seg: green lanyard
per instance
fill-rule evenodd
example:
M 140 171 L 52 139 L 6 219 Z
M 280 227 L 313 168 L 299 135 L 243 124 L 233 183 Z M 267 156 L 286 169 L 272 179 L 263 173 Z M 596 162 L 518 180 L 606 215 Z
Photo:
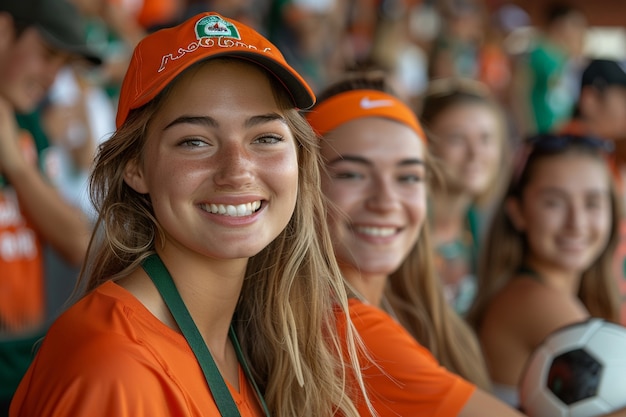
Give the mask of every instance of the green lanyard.
M 200 333 L 182 299 L 176 287 L 170 274 L 160 258 L 157 254 L 153 254 L 144 260 L 142 266 L 157 288 L 197 359 L 201 367 L 210 390 L 213 396 L 220 414 L 225 417 L 240 417 L 239 411 L 224 380 L 221 375 Z M 270 413 L 259 389 L 253 378 L 243 354 L 234 330 L 231 324 L 229 331 L 229 335 L 234 347 L 239 361 L 250 383 L 253 387 L 266 417 L 270 417 Z

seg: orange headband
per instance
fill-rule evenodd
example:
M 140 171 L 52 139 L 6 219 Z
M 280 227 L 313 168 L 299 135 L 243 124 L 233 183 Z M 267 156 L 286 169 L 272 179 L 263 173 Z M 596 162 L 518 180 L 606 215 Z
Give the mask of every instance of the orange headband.
M 322 136 L 343 124 L 352 120 L 365 117 L 383 117 L 403 123 L 413 129 L 424 143 L 426 143 L 426 137 L 420 124 L 414 112 L 399 99 L 389 94 L 376 90 L 354 90 L 338 94 L 322 102 L 306 114 L 307 120 L 316 132 Z

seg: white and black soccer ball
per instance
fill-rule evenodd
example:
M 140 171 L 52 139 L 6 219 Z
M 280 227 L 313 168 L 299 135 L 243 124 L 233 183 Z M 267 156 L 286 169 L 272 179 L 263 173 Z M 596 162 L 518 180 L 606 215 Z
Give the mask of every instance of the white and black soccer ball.
M 626 327 L 608 322 L 596 317 L 583 322 L 564 327 L 551 334 L 531 355 L 523 373 L 520 388 L 520 403 L 523 410 L 529 417 L 595 417 L 626 406 Z

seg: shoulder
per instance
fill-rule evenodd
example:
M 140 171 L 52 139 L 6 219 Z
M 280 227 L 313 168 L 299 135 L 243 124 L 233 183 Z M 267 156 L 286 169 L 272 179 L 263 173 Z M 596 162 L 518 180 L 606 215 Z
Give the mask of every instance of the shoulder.
M 431 415 L 455 415 L 463 406 L 475 389 L 473 385 L 442 367 L 428 350 L 422 346 L 400 325 L 387 314 L 378 308 L 364 304 L 356 300 L 350 300 L 350 315 L 364 346 L 366 353 L 365 364 L 362 371 L 366 384 L 370 386 L 374 406 L 381 415 L 408 415 L 422 412 Z M 393 414 L 388 414 L 387 410 L 393 410 Z
M 390 315 L 378 308 L 353 299 L 349 303 L 350 317 L 361 338 L 366 344 L 369 350 L 378 353 L 394 357 L 398 350 L 410 350 L 417 353 L 426 360 L 436 362 L 435 358 L 427 349 L 422 346 L 395 320 Z
M 350 315 L 353 323 L 368 352 L 372 355 L 375 360 L 380 363 L 399 364 L 401 369 L 406 369 L 406 365 L 411 363 L 411 367 L 440 369 L 439 364 L 431 352 L 421 345 L 397 322 L 385 312 L 378 308 L 355 300 L 350 300 Z
M 146 351 L 146 324 L 158 325 L 145 320 L 150 313 L 142 310 L 141 304 L 122 288 L 112 283 L 106 283 L 82 299 L 66 311 L 53 323 L 41 344 L 39 355 L 51 364 L 58 358 L 69 372 L 73 367 L 84 376 L 86 372 L 93 372 L 101 378 L 111 375 L 117 375 L 120 370 L 130 369 L 137 364 L 136 355 L 140 352 Z
M 73 415 L 110 415 L 129 416 L 143 408 L 153 410 L 154 404 L 161 404 L 163 411 L 153 413 L 158 417 L 167 411 L 163 397 L 163 390 L 167 377 L 159 361 L 139 330 L 140 326 L 133 323 L 132 305 L 125 304 L 123 300 L 113 296 L 117 290 L 106 284 L 103 290 L 96 290 L 68 309 L 52 326 L 43 340 L 28 371 L 16 393 L 16 407 L 24 415 L 48 415 L 52 416 Z
M 511 280 L 493 300 L 490 305 L 483 323 L 487 325 L 491 324 L 504 328 L 525 338 L 533 345 L 537 343 L 537 339 L 541 339 L 558 327 L 584 319 L 588 316 L 588 312 L 577 297 L 557 290 L 530 278 L 519 277 Z
M 46 338 L 61 341 L 68 339 L 83 346 L 97 340 L 97 344 L 110 342 L 115 344 L 116 340 L 137 336 L 133 335 L 140 326 L 133 326 L 132 323 L 138 324 L 135 319 L 139 318 L 139 322 L 148 313 L 143 306 L 132 294 L 113 282 L 107 282 L 85 296 L 65 311 L 53 324 Z
M 502 309 L 506 306 L 508 310 L 514 312 L 523 311 L 530 315 L 543 316 L 546 312 L 563 310 L 568 311 L 574 310 L 579 312 L 582 305 L 577 297 L 544 284 L 535 279 L 520 276 L 511 280 L 504 288 L 494 299 L 494 306 L 499 304 Z

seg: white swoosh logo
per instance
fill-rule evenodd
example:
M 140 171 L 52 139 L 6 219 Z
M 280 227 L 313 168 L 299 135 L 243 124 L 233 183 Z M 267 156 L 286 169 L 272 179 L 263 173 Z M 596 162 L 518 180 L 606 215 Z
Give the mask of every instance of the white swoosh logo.
M 366 109 L 370 109 L 382 107 L 389 107 L 393 105 L 393 101 L 384 99 L 378 100 L 371 100 L 367 97 L 363 97 L 360 102 L 360 104 L 361 108 Z

